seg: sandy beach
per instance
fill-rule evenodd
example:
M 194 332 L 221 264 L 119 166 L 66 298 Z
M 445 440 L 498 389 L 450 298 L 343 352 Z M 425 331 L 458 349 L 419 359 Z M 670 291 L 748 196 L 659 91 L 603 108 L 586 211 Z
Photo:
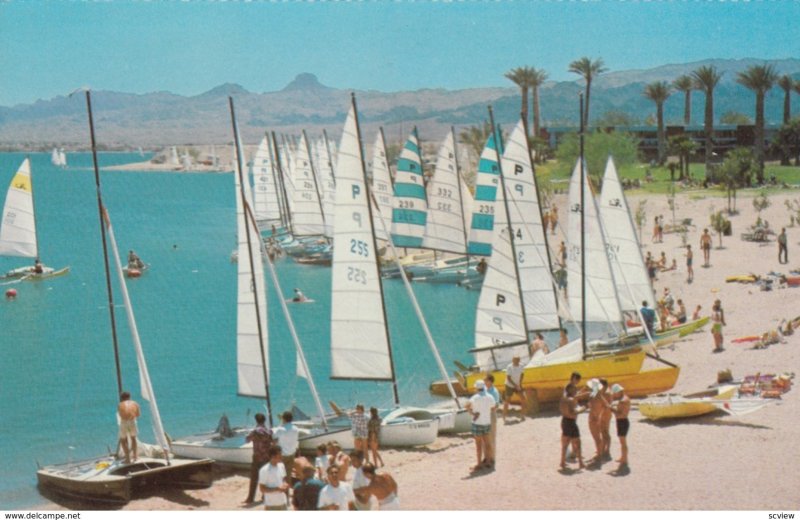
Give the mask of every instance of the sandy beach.
M 522 420 L 516 412 L 498 430 L 496 470 L 472 475 L 469 471 L 475 457 L 473 440 L 468 436 L 441 437 L 432 445 L 421 449 L 383 452 L 386 467 L 398 482 L 403 510 L 796 510 L 800 497 L 800 478 L 792 463 L 800 459 L 800 404 L 796 388 L 768 407 L 739 419 L 719 413 L 694 419 L 653 423 L 644 419 L 634 407 L 629 437 L 631 473 L 615 476 L 616 462 L 605 463 L 601 468 L 565 474 L 558 471 L 560 430 L 558 413 L 550 409 Z M 726 199 L 698 192 L 677 197 L 676 220 L 691 218 L 695 226 L 688 232 L 688 242 L 695 251 L 695 281 L 687 285 L 684 252 L 679 234 L 665 234 L 663 244 L 651 243 L 653 217 L 663 214 L 668 225 L 673 218 L 665 195 L 629 195 L 629 204 L 634 212 L 639 200 L 647 198 L 647 222 L 643 234 L 644 250 L 678 259 L 678 270 L 659 274 L 655 287 L 658 295 L 668 286 L 676 298 L 682 298 L 689 313 L 700 303 L 706 316 L 715 298 L 720 298 L 726 315 L 724 352 L 714 354 L 709 326 L 661 351 L 661 355 L 682 368 L 674 393 L 697 392 L 716 382 L 717 372 L 729 367 L 736 381 L 749 374 L 799 372 L 800 333 L 787 337 L 787 342 L 755 350 L 752 343 L 734 344 L 729 340 L 774 329 L 782 319 L 800 315 L 800 287 L 760 291 L 758 286 L 725 282 L 725 277 L 733 274 L 783 272 L 800 265 L 800 227 L 788 227 L 789 217 L 783 201 L 795 195 L 788 193 L 771 196 L 772 205 L 762 215 L 778 233 L 786 225 L 789 239 L 789 265 L 778 264 L 776 238 L 765 244 L 744 241 L 739 237 L 757 220 L 750 193 L 738 199 L 739 214 L 731 217 L 734 234 L 724 238 L 721 250 L 715 233 L 710 268 L 701 267 L 700 234 L 709 224 L 710 208 L 725 209 Z M 210 490 L 168 492 L 129 503 L 124 510 L 241 510 L 248 482 L 244 472 L 222 472 Z M 578 420 L 586 459 L 592 455 L 594 448 L 584 413 Z M 619 456 L 619 445 L 612 425 L 612 455 Z M 555 200 L 563 209 L 564 197 Z

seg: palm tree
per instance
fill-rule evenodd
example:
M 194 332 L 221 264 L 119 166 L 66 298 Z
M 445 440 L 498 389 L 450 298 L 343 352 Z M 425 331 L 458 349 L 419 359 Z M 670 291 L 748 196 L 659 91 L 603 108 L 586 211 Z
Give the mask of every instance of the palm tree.
M 657 129 L 658 151 L 658 163 L 663 164 L 666 158 L 666 154 L 664 122 L 663 106 L 665 102 L 671 94 L 670 85 L 665 81 L 658 81 L 646 85 L 643 92 L 644 96 L 651 100 L 656 104 L 657 112 Z
M 580 75 L 586 80 L 585 95 L 585 106 L 584 119 L 583 123 L 585 127 L 588 126 L 589 116 L 590 98 L 591 84 L 594 77 L 608 70 L 604 65 L 602 58 L 598 58 L 594 61 L 587 57 L 583 57 L 569 64 L 569 71 Z
M 764 107 L 764 101 L 765 95 L 774 85 L 779 77 L 773 66 L 765 64 L 763 65 L 754 65 L 749 67 L 743 72 L 738 73 L 737 78 L 737 82 L 756 93 L 755 123 L 754 136 L 755 140 L 754 149 L 754 154 L 757 167 L 757 180 L 760 185 L 764 182 L 764 128 L 765 124 Z
M 539 137 L 540 123 L 539 87 L 543 85 L 548 78 L 548 73 L 542 69 L 531 68 L 531 80 L 530 85 L 532 90 L 533 112 L 533 137 Z
M 484 122 L 481 126 L 472 126 L 460 132 L 459 137 L 460 141 L 468 146 L 478 159 L 479 158 L 492 130 L 491 126 L 488 122 Z
M 532 85 L 532 80 L 536 69 L 529 67 L 518 67 L 507 72 L 504 76 L 519 87 L 521 92 L 521 113 L 523 118 L 527 121 L 528 113 L 528 92 Z
M 788 123 L 791 118 L 791 93 L 793 89 L 800 88 L 800 84 L 796 84 L 792 77 L 784 75 L 779 78 L 777 82 L 780 88 L 784 90 L 783 124 Z
M 708 177 L 713 151 L 713 93 L 714 89 L 720 80 L 722 76 L 714 66 L 702 66 L 691 73 L 695 89 L 704 91 L 705 97 L 704 131 L 705 135 L 705 162 L 706 174 Z
M 673 85 L 675 89 L 684 93 L 684 125 L 688 126 L 690 124 L 691 116 L 691 92 L 694 88 L 694 84 L 691 76 L 683 74 L 674 80 Z

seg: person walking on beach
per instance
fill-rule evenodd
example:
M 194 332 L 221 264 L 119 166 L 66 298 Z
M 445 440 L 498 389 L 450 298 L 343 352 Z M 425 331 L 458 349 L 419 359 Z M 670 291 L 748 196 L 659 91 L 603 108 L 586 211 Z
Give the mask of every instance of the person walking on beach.
M 690 245 L 686 245 L 687 251 L 685 255 L 686 256 L 687 276 L 687 283 L 692 283 L 694 278 L 693 265 L 692 267 L 693 261 L 693 252 Z
M 504 424 L 506 422 L 509 404 L 510 400 L 515 394 L 519 395 L 521 409 L 520 414 L 524 421 L 524 412 L 526 404 L 526 399 L 522 387 L 522 383 L 524 367 L 520 363 L 520 356 L 513 356 L 511 364 L 505 369 L 506 377 L 504 390 L 503 415 Z
M 299 444 L 299 430 L 292 424 L 293 416 L 290 411 L 285 411 L 282 415 L 282 425 L 274 429 L 273 436 L 276 440 L 277 444 L 281 449 L 283 463 L 286 469 L 288 480 L 292 481 L 295 457 Z
M 328 468 L 328 483 L 320 492 L 318 503 L 318 510 L 322 510 L 345 511 L 354 509 L 354 502 L 355 498 L 351 485 L 340 480 L 340 474 L 339 469 L 335 464 Z
M 723 344 L 723 326 L 725 326 L 724 310 L 722 308 L 720 299 L 716 299 L 712 307 L 712 312 L 711 316 L 712 328 L 711 330 L 714 341 L 715 348 L 712 352 L 716 353 L 724 351 Z
M 302 480 L 296 483 L 293 489 L 292 502 L 295 510 L 317 510 L 317 506 L 320 492 L 325 485 L 325 483 L 315 477 L 315 469 L 310 466 L 303 467 Z
M 704 258 L 704 267 L 710 267 L 710 253 L 712 244 L 712 240 L 711 236 L 706 228 L 701 236 L 700 245 L 703 252 Z
M 255 413 L 256 426 L 246 437 L 246 442 L 252 442 L 253 446 L 253 453 L 251 461 L 249 487 L 247 496 L 244 502 L 246 504 L 251 504 L 255 502 L 255 496 L 258 486 L 259 474 L 260 470 L 270 459 L 269 453 L 274 441 L 271 433 L 265 425 L 266 417 L 261 413 Z
M 132 460 L 136 461 L 138 457 L 137 434 L 138 436 L 137 419 L 141 414 L 139 404 L 132 400 L 129 392 L 123 391 L 120 395 L 120 402 L 117 409 L 119 428 L 119 442 L 122 446 L 125 457 L 125 463 L 130 464 Z
M 619 464 L 618 471 L 624 470 L 628 468 L 628 456 L 627 435 L 629 430 L 630 424 L 628 417 L 631 406 L 630 398 L 626 395 L 622 386 L 618 384 L 614 384 L 611 388 L 611 393 L 612 399 L 616 401 L 616 404 L 611 404 L 610 408 L 616 418 L 617 435 L 620 441 L 621 455 L 617 461 Z
M 780 234 L 778 237 L 778 242 L 779 250 L 778 255 L 779 263 L 784 264 L 788 263 L 788 257 L 787 240 L 786 231 L 783 227 Z
M 375 496 L 378 502 L 378 510 L 400 510 L 400 503 L 398 495 L 398 486 L 395 480 L 389 473 L 384 471 L 377 473 L 375 467 L 371 464 L 366 464 L 363 468 L 364 477 L 370 482 L 364 491 L 369 495 Z
M 371 406 L 370 411 L 370 418 L 367 424 L 368 433 L 367 442 L 369 451 L 371 451 L 374 465 L 382 467 L 384 464 L 383 460 L 379 452 L 379 438 L 381 426 L 381 420 L 378 414 L 377 408 Z M 367 462 L 369 462 L 369 452 L 365 451 Z
M 287 497 L 289 486 L 289 478 L 284 464 L 282 461 L 282 453 L 280 447 L 274 446 L 269 449 L 269 462 L 262 467 L 259 472 L 259 487 L 264 497 L 263 501 L 265 510 L 275 511 L 288 509 Z
M 562 395 L 559 405 L 559 409 L 562 416 L 561 427 L 561 452 L 560 469 L 567 469 L 566 463 L 567 447 L 571 446 L 579 465 L 579 470 L 585 467 L 581 454 L 580 433 L 576 422 L 577 414 L 585 410 L 585 407 L 578 407 L 576 399 L 577 387 L 571 383 L 566 386 L 564 395 Z
M 363 404 L 357 404 L 354 413 L 350 415 L 351 425 L 351 430 L 354 440 L 354 448 L 363 452 L 367 451 L 368 425 L 368 419 L 365 413 L 365 408 Z
M 491 467 L 490 463 L 486 463 L 483 461 L 491 461 L 493 456 L 489 436 L 491 428 L 491 413 L 495 409 L 497 404 L 495 400 L 486 390 L 486 383 L 482 380 L 478 380 L 475 384 L 476 394 L 472 396 L 466 406 L 472 415 L 472 433 L 474 437 L 476 446 L 477 464 L 470 470 L 475 471 L 484 467 Z

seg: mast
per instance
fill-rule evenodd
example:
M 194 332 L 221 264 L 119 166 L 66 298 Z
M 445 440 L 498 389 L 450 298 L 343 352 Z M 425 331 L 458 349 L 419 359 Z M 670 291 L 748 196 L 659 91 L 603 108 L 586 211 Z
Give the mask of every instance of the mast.
M 293 234 L 290 208 L 283 175 L 283 169 L 280 158 L 280 154 L 278 146 L 275 132 L 271 132 L 272 138 L 272 143 L 275 155 L 275 163 L 277 167 L 277 177 L 281 188 L 282 196 L 285 212 L 286 221 L 285 225 L 287 226 L 289 232 Z
M 312 157 L 310 144 L 304 129 L 302 133 L 303 140 L 305 141 L 307 154 L 308 154 L 310 169 L 311 167 L 312 178 L 314 182 L 315 191 L 317 195 L 317 200 L 323 224 L 323 235 L 326 225 L 326 220 L 322 200 L 322 196 L 319 189 L 319 184 L 317 178 L 317 174 Z
M 254 294 L 254 306 L 259 339 L 259 351 L 261 356 L 262 366 L 262 375 L 264 379 L 265 391 L 265 397 L 270 427 L 273 427 L 271 403 L 269 388 L 269 376 L 266 369 L 267 363 L 264 351 L 262 323 L 256 282 L 253 273 L 255 273 L 255 267 L 253 259 L 253 250 L 251 232 L 251 228 L 245 220 L 245 230 L 248 247 L 248 259 L 250 266 L 251 280 L 251 287 Z M 236 121 L 233 98 L 229 96 L 229 103 L 236 154 L 236 158 L 237 173 L 240 184 L 240 195 L 243 208 L 246 214 L 249 205 L 245 194 L 244 183 L 245 181 L 242 168 L 242 151 L 240 147 L 238 129 Z M 261 256 L 259 249 L 259 257 Z
M 584 141 L 584 134 L 585 130 L 584 121 L 584 103 L 583 94 L 580 94 L 579 101 L 580 125 L 579 135 L 580 173 L 580 194 L 581 250 L 581 333 L 581 343 L 584 356 L 586 355 L 586 283 L 585 260 L 586 255 L 585 244 L 585 223 L 584 219 L 585 191 L 585 184 L 584 180 L 585 174 Z
M 25 156 L 27 160 L 28 158 L 30 171 L 29 176 L 31 199 L 33 210 L 32 214 L 33 218 L 34 235 L 35 239 L 36 255 L 36 260 L 40 260 L 41 254 L 39 247 L 38 240 L 38 231 L 36 223 L 35 197 L 34 193 L 32 176 L 33 178 L 32 170 L 33 170 L 31 162 L 29 156 Z
M 105 271 L 107 294 L 108 306 L 111 324 L 118 390 L 118 395 L 122 393 L 123 389 L 120 363 L 119 350 L 114 309 L 113 294 L 108 256 L 108 249 L 105 230 L 103 212 L 103 205 L 102 201 L 96 143 L 91 102 L 91 93 L 87 89 L 86 97 L 94 172 L 99 219 L 103 250 L 104 267 Z

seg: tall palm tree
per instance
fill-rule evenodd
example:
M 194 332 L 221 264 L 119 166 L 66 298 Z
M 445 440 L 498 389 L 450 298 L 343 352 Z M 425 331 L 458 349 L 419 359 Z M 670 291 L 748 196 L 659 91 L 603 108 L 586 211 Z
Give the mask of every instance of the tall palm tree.
M 666 143 L 664 125 L 664 121 L 663 106 L 665 102 L 671 94 L 671 90 L 668 82 L 664 81 L 658 81 L 646 85 L 644 89 L 643 95 L 655 103 L 657 110 L 657 129 L 658 151 L 658 164 L 664 164 L 666 157 Z
M 534 75 L 535 69 L 528 67 L 518 67 L 511 70 L 505 74 L 505 77 L 513 82 L 520 88 L 521 94 L 521 113 L 523 118 L 527 121 L 529 111 L 528 106 L 528 94 L 529 90 L 532 86 L 532 80 Z
M 597 58 L 594 62 L 588 57 L 583 57 L 570 63 L 568 71 L 578 74 L 582 76 L 586 82 L 585 91 L 585 107 L 583 124 L 587 128 L 589 119 L 590 96 L 591 86 L 593 79 L 600 74 L 608 70 L 604 65 L 602 58 Z
M 689 126 L 691 119 L 691 93 L 694 88 L 694 84 L 691 76 L 684 74 L 674 80 L 673 85 L 675 89 L 684 93 L 684 125 Z
M 765 124 L 764 107 L 764 99 L 766 94 L 774 85 L 778 80 L 779 77 L 773 65 L 763 64 L 765 65 L 754 65 L 749 67 L 744 71 L 737 74 L 737 82 L 756 93 L 755 123 L 754 136 L 755 140 L 754 149 L 754 154 L 757 167 L 757 180 L 760 185 L 764 182 L 764 128 Z
M 530 84 L 532 92 L 533 112 L 533 136 L 538 138 L 540 127 L 540 114 L 539 89 L 549 77 L 548 73 L 542 69 L 531 68 L 531 82 Z
M 705 97 L 704 130 L 705 136 L 705 161 L 706 175 L 709 174 L 711 160 L 713 153 L 713 118 L 714 114 L 713 105 L 713 92 L 716 86 L 722 77 L 722 73 L 718 72 L 715 66 L 702 66 L 692 72 L 691 76 L 694 83 L 695 89 L 704 91 Z
M 800 88 L 800 84 L 796 84 L 792 77 L 784 75 L 779 78 L 777 82 L 780 88 L 784 90 L 783 124 L 788 123 L 791 118 L 791 93 L 793 89 Z

